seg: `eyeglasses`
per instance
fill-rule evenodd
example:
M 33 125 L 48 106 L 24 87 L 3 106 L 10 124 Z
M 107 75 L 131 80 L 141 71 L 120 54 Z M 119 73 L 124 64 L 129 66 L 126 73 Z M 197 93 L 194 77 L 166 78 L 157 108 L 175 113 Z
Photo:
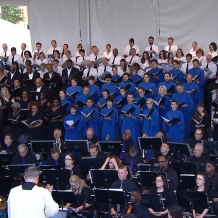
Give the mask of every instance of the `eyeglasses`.
M 73 159 L 66 158 L 63 160 L 68 161 L 72 160 Z
M 158 161 L 158 163 L 164 163 L 166 161 Z
M 161 180 L 156 180 L 156 182 L 164 182 Z

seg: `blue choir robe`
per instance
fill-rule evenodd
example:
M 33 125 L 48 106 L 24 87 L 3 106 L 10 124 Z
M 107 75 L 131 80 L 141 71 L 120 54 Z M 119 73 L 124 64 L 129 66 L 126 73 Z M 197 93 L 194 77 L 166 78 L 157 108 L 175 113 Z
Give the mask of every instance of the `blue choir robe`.
M 137 73 L 136 75 L 132 76 L 134 75 L 130 75 L 130 77 L 131 81 L 136 85 L 134 86 L 139 86 L 137 85 L 141 82 L 139 81 L 143 78 L 139 75 Z
M 170 126 L 169 126 L 164 122 L 163 121 L 163 126 L 166 133 L 166 136 L 172 140 L 174 142 L 184 142 L 184 131 L 185 127 L 183 113 L 181 111 L 177 110 L 173 111 L 174 110 L 171 110 L 166 113 L 165 118 L 171 120 L 176 117 L 180 119 L 180 120 L 177 124 Z
M 145 104 L 141 107 L 140 105 L 140 113 L 143 113 L 144 110 L 147 109 L 147 105 Z M 138 96 L 134 98 L 134 103 L 136 104 L 141 98 L 142 97 Z M 147 97 L 144 96 L 144 99 L 147 100 Z
M 83 136 L 87 135 L 86 134 L 87 127 L 88 128 L 92 128 L 94 130 L 94 134 L 99 137 L 100 137 L 100 130 L 99 126 L 100 128 L 99 121 L 100 123 L 100 118 L 99 114 L 98 114 L 94 112 L 93 116 L 89 117 L 91 118 L 86 119 L 86 117 L 82 115 L 81 118 L 82 116 L 83 124 Z M 86 114 L 90 113 L 93 110 L 98 111 L 98 108 L 92 107 L 91 108 L 87 107 L 83 109 L 82 112 Z
M 76 139 L 74 140 L 78 139 L 78 140 L 82 138 L 82 128 L 81 115 L 79 114 L 74 114 L 76 115 L 70 114 L 68 115 L 64 118 L 64 123 L 65 135 L 65 139 Z M 70 129 L 70 128 L 66 123 L 66 121 L 70 121 L 68 120 L 73 120 L 75 123 L 77 120 L 81 121 L 77 124 L 76 125 L 74 129 Z
M 161 116 L 165 117 L 165 115 L 170 109 L 171 111 L 171 105 L 170 98 L 166 95 L 163 96 L 159 95 L 155 98 L 155 101 L 159 102 L 161 98 L 165 98 L 166 99 L 164 103 L 163 107 L 158 107 L 154 102 L 153 107 L 155 107 L 158 111 L 160 116 Z M 163 119 L 160 117 L 159 118 L 160 127 L 162 130 L 163 126 Z
M 183 103 L 183 102 L 187 104 L 187 107 L 180 107 L 179 109 L 183 114 L 185 125 L 185 129 L 184 140 L 188 140 L 190 137 L 190 133 L 192 121 L 191 118 L 193 115 L 193 111 L 195 106 L 192 98 L 191 95 L 185 92 L 184 92 L 181 94 L 177 93 L 172 96 L 172 99 L 176 99 L 178 102 L 178 104 Z
M 145 94 L 145 95 L 146 98 L 150 98 L 154 99 L 157 95 L 157 89 L 155 84 L 151 82 L 145 83 L 147 82 L 143 82 L 139 84 L 138 87 L 139 88 L 144 88 L 146 90 L 150 90 L 150 88 L 153 92 L 153 94 L 149 93 L 150 94 Z
M 200 91 L 199 87 L 196 83 L 192 82 L 188 83 L 187 81 L 185 84 L 184 82 L 184 91 L 190 91 L 195 90 L 193 95 L 192 96 L 193 100 L 195 104 L 195 106 L 199 103 L 201 102 L 199 102 L 200 98 Z
M 159 73 L 158 78 L 154 78 L 153 75 L 162 69 L 160 68 L 153 68 L 147 73 L 151 74 L 151 82 L 155 84 L 156 86 L 157 87 L 159 83 L 164 81 L 164 71 L 163 70 Z
M 191 77 L 196 77 L 194 76 L 199 75 L 198 80 L 195 82 L 198 84 L 200 91 L 200 96 L 199 103 L 204 103 L 204 86 L 205 82 L 204 71 L 200 68 L 193 68 L 189 70 L 188 73 L 189 73 L 193 76 Z
M 154 108 L 153 108 L 154 110 L 151 116 L 151 119 L 141 118 L 142 130 L 142 134 L 146 134 L 145 133 L 150 137 L 152 137 L 156 135 L 156 133 L 160 131 L 159 119 L 159 115 L 158 111 Z M 151 109 L 148 108 L 143 111 L 143 114 L 147 115 L 150 111 Z
M 67 114 L 70 114 L 70 108 L 71 104 L 69 100 L 66 98 L 62 100 L 61 98 L 60 103 L 62 107 L 66 104 L 68 104 L 67 108 L 66 106 L 65 108 L 65 112 L 66 110 Z
M 182 71 L 178 69 L 174 70 L 176 69 L 174 69 L 168 72 L 171 74 L 172 78 L 178 75 L 177 79 L 176 80 L 181 83 L 183 84 L 185 81 L 184 75 Z
M 117 136 L 118 132 L 118 123 L 119 119 L 117 110 L 116 110 L 112 107 L 110 108 L 106 107 L 101 110 L 101 113 L 106 115 L 107 114 L 112 110 L 114 110 L 114 111 L 109 117 L 112 119 L 110 120 L 106 119 L 103 117 L 101 117 L 102 135 L 102 140 L 105 141 L 108 134 L 109 138 L 109 140 L 112 141 L 114 140 L 115 136 Z
M 106 104 L 106 99 L 102 97 L 103 98 L 100 98 L 97 102 L 97 104 L 103 105 Z
M 101 88 L 101 92 L 105 91 L 103 90 L 108 90 L 110 95 L 113 94 L 111 95 L 115 95 L 117 92 L 117 88 L 115 87 L 113 83 L 108 83 L 110 84 L 104 83 L 106 84 L 103 84 Z
M 82 87 L 78 86 L 72 87 L 74 86 L 71 86 L 66 89 L 66 93 L 72 94 L 73 93 L 78 92 L 78 95 L 74 97 L 70 98 L 69 99 L 69 100 L 71 104 L 75 104 L 75 103 L 77 96 L 83 93 L 83 91 Z
M 101 94 L 100 89 L 96 84 L 92 84 L 94 85 L 89 85 L 90 90 L 88 94 L 92 97 L 95 103 L 97 103 L 98 99 L 99 99 Z
M 118 86 L 119 87 L 127 87 L 125 86 L 130 85 L 132 86 L 128 89 L 127 93 L 133 93 L 135 97 L 136 96 L 138 95 L 137 89 L 136 91 L 135 84 L 132 82 L 129 81 L 125 82 L 123 81 L 119 83 Z
M 131 136 L 134 142 L 134 143 L 138 145 L 138 138 L 140 134 L 139 129 L 140 120 L 138 116 L 138 115 L 140 112 L 140 110 L 138 106 L 132 103 L 133 104 L 128 104 L 127 102 L 127 104 L 123 106 L 121 110 L 123 111 L 127 111 L 133 106 L 135 107 L 135 111 L 131 114 L 136 118 L 134 119 L 133 119 L 122 114 L 120 114 L 121 127 L 121 134 L 123 134 L 125 130 L 129 129 L 131 132 Z M 123 117 L 123 119 L 121 119 L 122 115 Z
M 83 93 L 81 94 L 76 98 L 75 103 L 76 105 L 78 101 L 85 103 L 86 103 L 87 98 L 91 97 L 88 95 L 84 95 Z M 83 108 L 84 107 L 78 106 L 78 110 L 82 110 Z
M 112 75 L 112 81 L 116 81 L 121 77 L 119 75 Z
M 169 89 L 173 86 L 174 87 L 174 91 L 171 93 L 172 94 L 167 96 L 172 97 L 172 95 L 176 93 L 176 84 L 172 81 L 171 80 L 169 81 L 166 82 L 166 81 L 159 83 L 158 88 L 157 86 L 157 91 L 158 91 L 160 86 L 165 86 L 167 90 Z

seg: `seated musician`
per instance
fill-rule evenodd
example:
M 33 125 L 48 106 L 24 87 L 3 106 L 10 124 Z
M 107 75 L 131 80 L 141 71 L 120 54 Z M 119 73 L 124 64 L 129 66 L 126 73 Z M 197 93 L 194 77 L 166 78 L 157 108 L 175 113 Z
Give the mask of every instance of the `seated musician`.
M 68 210 L 69 212 L 67 218 L 76 217 L 76 213 L 77 214 L 85 215 L 85 217 L 90 218 L 94 217 L 93 216 L 92 198 L 91 197 L 92 190 L 88 187 L 87 187 L 86 183 L 77 176 L 75 175 L 74 175 L 70 177 L 69 182 L 72 190 L 75 195 L 76 198 L 78 203 L 77 205 L 72 205 L 74 209 L 72 210 Z M 66 208 L 69 208 L 71 205 L 69 202 L 66 206 Z M 85 211 L 87 212 L 83 212 L 83 210 Z
M 93 145 L 97 144 L 98 140 L 99 142 L 100 140 L 95 134 L 94 136 L 94 132 L 92 128 L 87 128 L 86 133 L 86 135 L 87 136 L 83 137 L 83 139 L 88 140 L 90 146 Z
M 196 128 L 195 130 L 194 137 L 189 139 L 184 142 L 188 144 L 189 144 L 191 148 L 194 148 L 197 143 L 202 143 L 202 140 L 204 140 L 203 137 L 203 129 L 201 128 Z
M 167 208 L 173 204 L 177 203 L 176 202 L 176 197 L 174 193 L 168 187 L 166 177 L 162 174 L 158 174 L 156 177 L 155 184 L 157 185 L 148 193 L 154 193 L 160 195 L 161 195 L 160 204 L 155 205 L 155 208 L 148 208 L 151 214 L 151 217 L 160 217 L 165 215 L 168 213 L 168 209 Z M 163 200 L 164 208 L 162 207 L 161 203 Z
M 54 132 L 55 147 L 56 147 L 61 151 L 59 152 L 63 152 L 64 146 L 64 140 L 62 138 L 62 131 L 59 129 L 55 129 Z
M 47 161 L 47 165 L 50 165 L 60 167 L 65 167 L 65 155 L 64 153 L 60 153 L 60 150 L 58 148 L 54 147 L 50 150 L 51 155 L 48 156 Z
M 78 166 L 77 168 L 74 164 L 75 159 L 73 154 L 71 153 L 66 153 L 65 157 L 64 161 L 65 159 L 65 169 L 67 169 L 71 171 L 71 175 L 76 175 L 81 178 L 80 169 L 79 171 Z
M 37 167 L 37 161 L 34 155 L 30 152 L 29 152 L 26 144 L 20 144 L 17 149 L 18 150 L 18 154 L 15 155 L 12 160 L 11 165 L 24 164 L 36 164 Z
M 168 209 L 168 218 L 183 218 L 184 216 L 183 217 L 183 212 L 182 208 L 178 205 L 171 205 Z
M 13 143 L 13 135 L 11 134 L 6 134 L 4 140 L 4 144 L 0 146 L 0 152 L 5 152 L 15 154 L 17 152 L 17 148 L 16 144 Z
M 118 170 L 120 165 L 121 165 L 121 162 L 118 157 L 111 155 L 113 156 L 108 157 L 105 161 L 102 167 L 101 166 L 101 170 L 108 169 L 114 170 Z
M 166 173 L 167 178 L 169 182 L 169 187 L 172 191 L 176 190 L 179 184 L 178 176 L 176 172 L 171 168 L 168 165 L 168 158 L 167 160 L 166 156 L 159 156 L 158 160 L 158 164 L 160 168 L 158 171 L 158 173 Z
M 103 154 L 99 153 L 97 145 L 91 145 L 89 148 L 89 152 L 91 157 L 94 158 L 104 158 L 105 156 Z

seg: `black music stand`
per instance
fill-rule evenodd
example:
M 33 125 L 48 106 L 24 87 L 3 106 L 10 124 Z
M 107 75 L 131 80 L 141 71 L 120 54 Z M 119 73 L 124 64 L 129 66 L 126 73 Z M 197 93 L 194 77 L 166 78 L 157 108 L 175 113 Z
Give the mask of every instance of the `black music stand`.
M 138 166 L 139 171 L 151 171 L 151 170 L 150 167 L 151 169 L 151 164 L 144 164 L 140 163 L 136 166 Z M 159 170 L 159 165 L 155 163 L 153 166 L 153 171 L 155 171 L 155 172 Z
M 9 171 L 9 175 L 12 177 L 22 178 L 21 179 L 23 178 L 23 175 L 26 169 L 27 168 L 31 166 L 35 166 L 35 163 L 31 164 L 22 164 L 12 165 L 8 165 Z
M 61 169 L 61 166 L 47 165 L 41 165 L 38 167 L 42 170 L 51 169 Z
M 196 176 L 192 174 L 181 174 L 180 177 L 180 182 L 182 186 L 185 190 L 190 190 L 194 188 L 196 184 Z
M 203 141 L 204 149 L 204 153 L 208 154 L 209 155 L 216 156 L 217 158 L 218 154 L 218 141 Z
M 31 146 L 31 151 L 35 153 L 39 153 L 41 152 L 46 153 L 50 153 L 51 148 L 55 147 L 54 146 L 54 140 L 47 140 L 43 141 L 32 141 L 30 142 Z
M 161 211 L 165 210 L 164 202 L 164 198 L 162 201 L 161 198 L 162 198 L 161 195 L 154 193 L 150 193 L 148 194 L 142 194 L 141 201 L 141 203 L 145 205 L 147 208 L 151 208 L 155 211 Z
M 181 143 L 172 142 L 168 142 L 168 144 L 170 147 L 170 152 L 173 153 L 178 152 L 176 153 L 188 156 L 192 156 L 192 152 L 191 151 L 190 146 L 189 144 Z
M 183 163 L 173 162 L 175 163 L 171 163 L 170 166 L 170 167 L 176 171 L 178 175 L 183 174 L 192 174 L 197 175 L 198 171 L 197 166 L 195 163 Z
M 55 189 L 59 190 L 59 186 L 64 188 L 65 189 L 66 189 L 68 184 L 69 184 L 70 172 L 71 174 L 70 170 L 64 169 L 45 169 L 42 171 L 43 179 L 44 179 L 43 183 L 48 183 L 46 184 L 54 185 Z
M 160 137 L 138 137 L 139 146 L 141 150 L 146 150 L 150 149 L 155 150 L 160 150 L 160 148 L 163 142 L 162 143 L 162 138 Z
M 122 152 L 122 148 L 121 141 L 99 141 L 98 143 L 99 151 L 102 152 L 118 153 L 121 153 Z
M 71 152 L 69 153 L 75 152 L 88 153 L 89 151 L 89 145 L 88 140 L 65 140 L 66 153 L 67 152 Z
M 2 166 L 6 166 L 11 164 L 12 160 L 15 155 L 16 154 L 4 153 L 0 153 L 0 165 Z
M 92 169 L 91 171 L 90 169 L 91 183 L 96 187 L 102 187 L 107 188 L 111 187 L 111 186 L 114 182 L 118 180 L 118 177 L 117 170 L 98 170 Z

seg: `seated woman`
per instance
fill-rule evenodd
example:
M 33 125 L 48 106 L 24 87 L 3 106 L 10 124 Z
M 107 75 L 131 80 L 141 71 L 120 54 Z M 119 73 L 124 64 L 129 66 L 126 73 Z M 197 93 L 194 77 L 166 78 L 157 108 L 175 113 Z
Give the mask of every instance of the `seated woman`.
M 77 176 L 75 175 L 74 175 L 70 177 L 69 182 L 71 186 L 71 188 L 74 194 L 77 201 L 77 204 L 73 205 L 72 206 L 69 202 L 66 206 L 66 208 L 69 208 L 71 206 L 75 209 L 71 210 L 68 210 L 68 216 L 66 217 L 75 217 L 78 213 L 82 215 L 84 215 L 88 218 L 93 218 L 93 213 L 92 200 L 91 196 L 92 190 L 88 187 L 87 187 L 86 183 Z
M 118 170 L 120 165 L 121 165 L 121 161 L 118 157 L 111 155 L 113 156 L 108 157 L 105 161 L 102 167 L 101 166 L 101 170 L 108 169 L 113 170 L 115 170 L 113 169 Z
M 174 193 L 168 187 L 167 181 L 166 177 L 162 174 L 160 174 L 156 176 L 156 180 L 155 181 L 156 187 L 155 187 L 148 193 L 152 193 L 160 195 L 161 198 L 159 204 L 155 205 L 155 208 L 148 208 L 151 214 L 151 217 L 157 217 L 166 216 L 167 212 L 168 214 L 168 210 L 167 208 L 176 203 L 176 197 Z M 162 201 L 161 199 L 164 199 L 164 205 L 166 209 L 163 209 L 161 202 Z
M 64 161 L 65 159 L 65 169 L 71 170 L 70 171 L 71 173 L 71 177 L 73 175 L 79 176 L 77 177 L 81 177 L 80 172 L 80 171 L 74 164 L 75 158 L 73 154 L 71 153 L 66 153 L 65 157 Z

